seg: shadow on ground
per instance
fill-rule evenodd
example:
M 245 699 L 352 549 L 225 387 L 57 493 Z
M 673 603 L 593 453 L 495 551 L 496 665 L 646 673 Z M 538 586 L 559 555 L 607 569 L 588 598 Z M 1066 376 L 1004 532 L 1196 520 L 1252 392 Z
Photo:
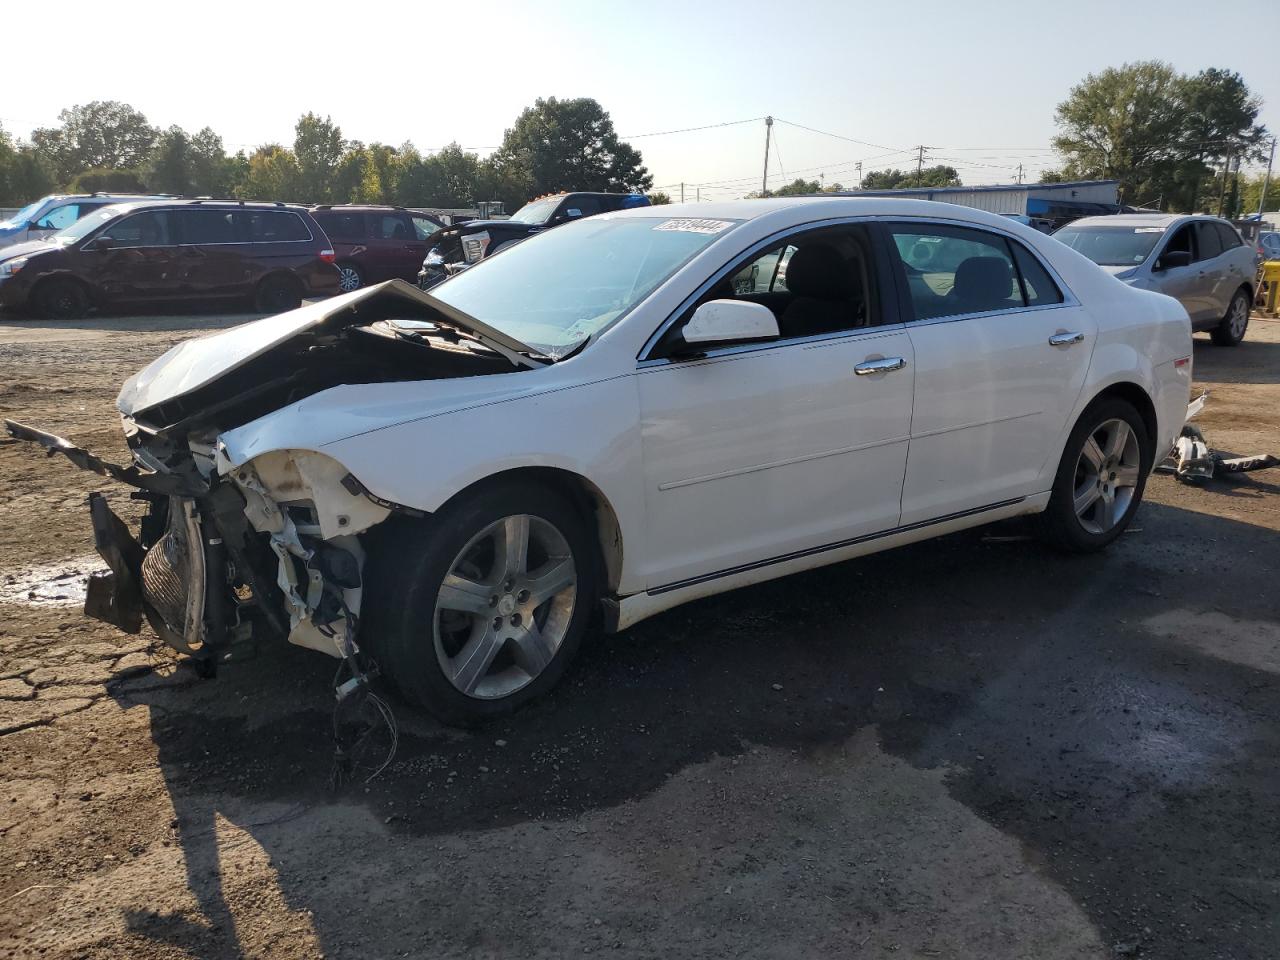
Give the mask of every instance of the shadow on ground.
M 984 534 L 1018 535 L 1019 526 L 970 532 L 702 601 L 590 645 L 559 691 L 508 720 L 468 734 L 444 730 L 397 702 L 402 727 L 397 761 L 374 783 L 328 792 L 331 662 L 303 650 L 274 650 L 225 671 L 216 683 L 135 683 L 116 694 L 124 706 L 148 706 L 191 886 L 208 928 L 181 917 L 140 912 L 129 919 L 136 932 L 206 956 L 241 956 L 214 834 L 219 817 L 238 824 L 262 844 L 276 867 L 283 896 L 296 909 L 309 909 L 321 945 L 353 944 L 367 957 L 423 948 L 445 919 L 417 917 L 414 900 L 394 885 L 359 892 L 395 923 L 356 927 L 317 893 L 315 874 L 289 869 L 293 848 L 277 827 L 243 811 L 278 810 L 273 822 L 319 806 L 355 804 L 386 823 L 385 843 L 432 837 L 463 843 L 502 826 L 559 822 L 646 796 L 690 765 L 763 747 L 814 755 L 874 724 L 884 749 L 918 768 L 946 770 L 950 795 L 1021 843 L 1026 861 L 1069 893 L 1107 943 L 1129 951 L 1184 958 L 1266 956 L 1280 936 L 1280 676 L 1159 637 L 1143 624 L 1172 610 L 1225 612 L 1231 618 L 1276 624 L 1274 573 L 1280 566 L 1280 539 L 1269 530 L 1148 503 L 1123 541 L 1104 557 L 1065 557 L 1021 540 L 990 542 Z M 325 884 L 340 883 L 348 865 L 336 862 Z

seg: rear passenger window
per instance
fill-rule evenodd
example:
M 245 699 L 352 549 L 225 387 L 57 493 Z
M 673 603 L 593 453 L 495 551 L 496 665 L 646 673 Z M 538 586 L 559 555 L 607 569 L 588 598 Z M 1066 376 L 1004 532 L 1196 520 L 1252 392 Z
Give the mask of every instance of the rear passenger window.
M 1217 228 L 1222 244 L 1224 250 L 1229 250 L 1245 244 L 1240 235 L 1235 228 L 1228 224 L 1224 223 L 1218 223 L 1214 225 Z
M 232 212 L 227 211 L 188 209 L 176 213 L 181 226 L 182 243 L 190 245 L 209 244 L 228 244 L 237 242 Z
M 1012 241 L 1008 241 L 1014 252 L 1014 257 L 1023 289 L 1023 295 L 1027 306 L 1037 306 L 1062 303 L 1063 299 L 1061 292 L 1038 259 L 1019 243 Z
M 364 213 L 341 212 L 318 213 L 314 216 L 330 239 L 358 240 L 367 238 L 367 230 Z
M 34 225 L 36 229 L 61 230 L 77 221 L 80 215 L 80 207 L 76 204 L 67 204 L 49 212 Z
M 1223 251 L 1221 238 L 1214 223 L 1199 220 L 1196 224 L 1197 240 L 1199 251 L 1198 260 L 1208 260 L 1219 256 Z
M 250 242 L 288 242 L 305 241 L 311 239 L 310 231 L 300 217 L 295 213 L 284 211 L 245 211 L 234 214 L 242 222 L 244 233 Z
M 395 240 L 408 240 L 413 238 L 406 218 L 398 214 L 372 214 L 370 218 L 373 226 L 372 235 L 374 239 Z
M 1007 243 L 1002 237 L 979 230 L 958 227 L 889 225 L 893 241 L 891 252 L 897 255 L 905 281 L 915 320 L 1020 308 L 1024 305 L 1018 277 Z

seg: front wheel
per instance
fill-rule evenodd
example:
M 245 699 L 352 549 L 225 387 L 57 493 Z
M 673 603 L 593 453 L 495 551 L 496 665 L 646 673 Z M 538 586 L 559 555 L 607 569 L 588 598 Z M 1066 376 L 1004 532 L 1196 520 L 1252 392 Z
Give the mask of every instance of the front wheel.
M 579 512 L 558 494 L 538 486 L 505 484 L 467 494 L 422 523 L 403 523 L 373 545 L 367 578 L 369 592 L 362 635 L 387 677 L 408 698 L 446 722 L 465 725 L 510 711 L 551 689 L 559 680 L 581 643 L 596 597 L 595 552 Z
M 35 296 L 35 302 L 38 313 L 44 318 L 58 320 L 80 319 L 87 315 L 91 305 L 89 297 L 83 286 L 74 280 L 64 279 L 52 279 L 42 283 Z
M 1153 461 L 1152 442 L 1142 419 L 1133 405 L 1117 397 L 1097 400 L 1086 409 L 1069 437 L 1054 483 L 1050 501 L 1041 519 L 1043 533 L 1050 542 L 1072 552 L 1092 552 L 1104 548 L 1123 533 L 1138 508 Z
M 1245 290 L 1241 289 L 1236 292 L 1221 323 L 1210 332 L 1213 344 L 1221 346 L 1237 346 L 1243 339 L 1248 327 L 1250 307 L 1249 298 Z

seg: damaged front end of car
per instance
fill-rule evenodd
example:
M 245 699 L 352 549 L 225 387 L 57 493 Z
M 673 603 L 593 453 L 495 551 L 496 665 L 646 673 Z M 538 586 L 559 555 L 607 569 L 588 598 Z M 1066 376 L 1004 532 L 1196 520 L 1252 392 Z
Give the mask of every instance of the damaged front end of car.
M 543 365 L 528 348 L 399 280 L 181 344 L 127 381 L 117 402 L 134 462 L 126 467 L 104 460 L 58 436 L 8 420 L 8 434 L 64 456 L 78 466 L 135 488 L 130 497 L 148 504 L 136 536 L 99 493 L 90 494 L 89 507 L 96 548 L 110 568 L 91 577 L 84 612 L 130 633 L 140 632 L 144 619 L 167 644 L 195 659 L 200 672 L 211 674 L 243 644 L 271 635 L 349 661 L 354 678 L 363 676 L 355 661 L 366 555 L 361 536 L 395 513 L 420 514 L 417 510 L 378 498 L 345 465 L 315 449 L 259 443 L 258 421 L 330 388 L 506 373 Z

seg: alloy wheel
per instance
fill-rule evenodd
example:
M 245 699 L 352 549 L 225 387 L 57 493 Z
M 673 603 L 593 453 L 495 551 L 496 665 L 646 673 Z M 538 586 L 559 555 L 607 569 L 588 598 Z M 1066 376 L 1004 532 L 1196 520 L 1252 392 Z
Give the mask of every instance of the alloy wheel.
M 434 647 L 443 672 L 457 690 L 476 699 L 498 699 L 509 696 L 535 680 L 551 663 L 569 631 L 577 599 L 577 569 L 571 548 L 563 534 L 550 522 L 532 515 L 512 515 L 493 522 L 471 539 L 455 558 L 441 584 L 436 603 L 433 630 Z
M 1141 451 L 1137 437 L 1126 420 L 1115 418 L 1103 422 L 1090 433 L 1083 446 L 1075 469 L 1074 507 L 1077 518 L 1084 529 L 1093 534 L 1103 534 L 1114 528 L 1125 516 L 1132 505 L 1140 477 Z
M 361 288 L 361 277 L 357 270 L 349 266 L 341 266 L 339 269 L 340 273 L 339 286 L 342 292 L 351 292 Z
M 1228 326 L 1233 339 L 1239 340 L 1244 337 L 1249 319 L 1249 304 L 1246 298 L 1239 295 L 1233 299 L 1228 320 Z

